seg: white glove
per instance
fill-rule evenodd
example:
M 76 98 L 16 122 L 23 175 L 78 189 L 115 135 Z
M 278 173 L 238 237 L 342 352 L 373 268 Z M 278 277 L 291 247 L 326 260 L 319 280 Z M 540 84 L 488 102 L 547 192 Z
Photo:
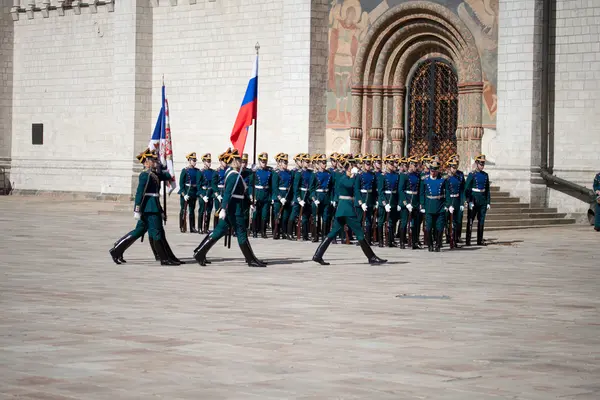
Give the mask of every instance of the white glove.
M 420 211 L 420 213 L 425 214 L 425 209 L 421 208 Z
M 366 203 L 363 203 L 361 206 L 361 207 L 363 211 L 367 211 L 367 207 L 368 208 Z
M 337 207 L 336 206 L 337 203 L 334 201 L 331 202 L 331 203 L 333 207 Z
M 407 204 L 406 207 L 408 210 L 408 211 L 412 213 L 413 208 L 412 204 Z
M 274 200 L 272 200 L 271 202 L 272 206 L 274 204 Z
M 300 199 L 299 204 L 301 207 L 304 207 L 305 203 L 305 201 L 301 200 Z
M 219 194 L 218 193 L 217 198 L 219 201 L 222 201 L 222 196 Z
M 318 200 L 314 200 L 314 203 L 317 207 L 320 203 L 320 201 Z
M 474 207 L 474 203 L 470 202 L 468 205 L 468 206 L 471 211 Z
M 284 198 L 281 198 L 280 201 L 282 205 L 285 205 L 287 202 L 288 201 Z
M 351 174 L 354 175 L 356 175 L 359 171 L 357 167 L 353 167 L 351 170 Z
M 141 213 L 137 212 L 134 212 L 134 219 L 136 220 L 140 220 L 141 218 Z
M 375 203 L 374 208 L 374 209 L 378 209 L 378 203 Z
M 185 201 L 188 201 L 189 199 L 189 195 L 185 195 L 183 196 Z
M 225 209 L 221 209 L 219 212 L 219 219 L 225 219 L 226 215 L 226 213 Z
M 205 197 L 204 195 L 203 200 L 205 203 L 208 203 L 209 199 L 206 195 Z
M 464 211 L 464 207 L 462 204 L 460 207 L 460 211 L 463 212 Z
M 487 206 L 487 210 L 489 210 L 491 208 L 489 204 Z
M 251 204 L 250 207 L 251 212 L 253 212 L 257 209 L 256 208 L 255 206 Z
M 390 212 L 391 210 L 391 205 L 387 204 L 385 206 L 385 210 L 386 212 Z
M 401 211 L 401 206 L 399 205 L 397 205 L 397 211 Z
M 450 206 L 448 210 L 449 210 L 451 214 L 453 214 L 455 209 L 454 208 L 453 206 Z

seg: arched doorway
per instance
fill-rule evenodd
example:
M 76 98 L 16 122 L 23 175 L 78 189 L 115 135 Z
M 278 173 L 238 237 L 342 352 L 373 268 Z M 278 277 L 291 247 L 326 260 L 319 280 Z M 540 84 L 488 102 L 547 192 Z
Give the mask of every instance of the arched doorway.
M 406 127 L 407 139 L 407 153 L 411 156 L 420 156 L 426 153 L 439 155 L 442 162 L 446 161 L 451 155 L 457 153 L 457 143 L 456 132 L 458 121 L 458 77 L 453 67 L 444 60 L 440 59 L 429 59 L 418 64 L 409 82 L 407 100 L 408 122 Z

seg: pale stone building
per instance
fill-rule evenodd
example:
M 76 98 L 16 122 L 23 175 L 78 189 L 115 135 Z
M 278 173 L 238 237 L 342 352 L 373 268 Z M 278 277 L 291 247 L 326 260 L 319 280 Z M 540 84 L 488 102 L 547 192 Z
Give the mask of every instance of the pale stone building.
M 256 43 L 260 42 L 258 151 L 295 153 L 332 151 L 412 154 L 439 153 L 443 158 L 456 151 L 463 157 L 462 169 L 468 169 L 468 160 L 483 151 L 488 157 L 492 183 L 530 203 L 554 207 L 573 214 L 586 212 L 587 205 L 573 186 L 548 187 L 547 172 L 588 188 L 598 167 L 600 141 L 600 1 L 596 0 L 332 0 L 2 0 L 0 27 L 0 159 L 17 191 L 58 191 L 130 195 L 138 169 L 133 157 L 147 145 L 159 110 L 163 74 L 170 108 L 175 167 L 182 168 L 188 152 L 219 154 L 229 145 L 229 136 L 251 72 Z M 252 154 L 253 141 L 250 137 L 245 151 Z

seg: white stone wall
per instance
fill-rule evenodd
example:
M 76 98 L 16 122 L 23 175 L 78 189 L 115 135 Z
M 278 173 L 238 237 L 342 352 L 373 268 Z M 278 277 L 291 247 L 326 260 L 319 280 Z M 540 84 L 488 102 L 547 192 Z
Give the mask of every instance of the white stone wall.
M 257 0 L 249 3 L 236 0 L 222 0 L 215 2 L 199 1 L 194 4 L 180 3 L 174 6 L 162 1 L 153 10 L 153 118 L 148 123 L 148 133 L 153 128 L 160 106 L 161 79 L 164 73 L 170 110 L 175 162 L 177 169 L 185 165 L 185 154 L 194 151 L 200 154 L 211 152 L 214 159 L 230 145 L 229 137 L 251 74 L 256 42 L 260 42 L 257 154 L 266 150 L 271 158 L 280 151 L 295 153 L 308 150 L 309 133 L 310 41 L 310 0 Z M 252 163 L 253 131 L 251 126 L 245 149 Z
M 13 3 L 9 0 L 0 0 L 0 165 L 6 168 L 10 167 L 11 142 L 12 134 L 12 83 L 13 65 L 13 22 L 10 15 L 10 8 Z M 1 187 L 3 182 L 0 182 Z
M 600 170 L 600 0 L 558 0 L 556 4 L 555 16 L 556 20 L 554 44 L 555 74 L 554 124 L 554 174 L 560 177 L 591 188 L 595 174 Z M 587 205 L 578 200 L 552 189 L 549 193 L 549 205 L 571 212 L 586 212 Z

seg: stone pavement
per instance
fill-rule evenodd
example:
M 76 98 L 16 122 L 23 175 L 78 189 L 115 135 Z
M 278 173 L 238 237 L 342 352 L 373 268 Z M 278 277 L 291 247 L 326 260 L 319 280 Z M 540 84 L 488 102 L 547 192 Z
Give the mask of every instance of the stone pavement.
M 265 269 L 247 268 L 235 240 L 230 251 L 219 244 L 209 254 L 213 264 L 204 268 L 194 264 L 165 268 L 153 261 L 147 242 L 134 244 L 126 254 L 127 266 L 113 265 L 107 251 L 113 242 L 134 226 L 132 213 L 114 212 L 111 203 L 55 200 L 11 196 L 0 198 L 0 224 L 3 234 L 0 244 L 0 399 L 61 399 L 305 399 L 600 399 L 600 275 L 598 245 L 600 237 L 588 225 L 491 233 L 492 246 L 440 253 L 376 248 L 377 253 L 394 261 L 385 266 L 369 267 L 357 246 L 332 245 L 325 258 L 333 263 L 325 268 L 309 261 L 316 244 L 253 239 L 256 254 L 272 263 Z M 188 260 L 202 236 L 178 233 L 174 212 L 167 226 L 170 243 L 178 257 Z

